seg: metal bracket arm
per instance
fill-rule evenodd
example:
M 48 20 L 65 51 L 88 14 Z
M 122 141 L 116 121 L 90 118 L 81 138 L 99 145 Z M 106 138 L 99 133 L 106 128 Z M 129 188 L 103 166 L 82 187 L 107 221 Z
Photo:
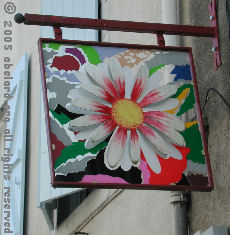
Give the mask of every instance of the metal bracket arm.
M 62 31 L 60 27 L 59 26 L 55 26 L 53 27 L 54 29 L 54 33 L 55 39 L 62 39 Z
M 21 17 L 17 14 L 15 17 L 16 22 L 20 23 L 24 22 L 24 24 L 29 25 L 54 26 L 58 25 L 62 27 L 73 28 L 91 29 L 95 29 L 113 31 L 120 31 L 128 32 L 147 33 L 159 34 L 178 35 L 186 36 L 209 37 L 215 37 L 215 28 L 213 27 L 182 25 L 167 24 L 138 22 L 124 21 L 109 20 L 99 19 L 95 19 L 72 17 L 65 17 L 48 15 L 28 14 L 26 12 L 25 16 L 21 15 L 24 19 L 24 21 L 20 22 L 17 19 Z
M 157 42 L 159 46 L 165 46 L 165 40 L 163 34 L 157 34 Z
M 19 13 L 15 15 L 15 21 L 18 23 L 23 23 L 27 25 L 54 26 L 55 38 L 58 39 L 62 39 L 62 35 L 60 27 L 74 28 L 91 29 L 101 30 L 118 31 L 130 32 L 143 33 L 150 33 L 158 35 L 157 36 L 158 43 L 161 47 L 165 45 L 163 34 L 172 35 L 190 36 L 203 37 L 212 37 L 214 56 L 214 66 L 216 70 L 221 64 L 219 41 L 218 25 L 216 7 L 216 0 L 211 0 L 209 7 L 211 26 L 209 27 L 202 26 L 180 25 L 168 24 L 152 23 L 121 21 L 98 19 L 79 18 L 73 17 L 65 17 L 48 15 L 28 14 L 26 12 L 25 16 Z

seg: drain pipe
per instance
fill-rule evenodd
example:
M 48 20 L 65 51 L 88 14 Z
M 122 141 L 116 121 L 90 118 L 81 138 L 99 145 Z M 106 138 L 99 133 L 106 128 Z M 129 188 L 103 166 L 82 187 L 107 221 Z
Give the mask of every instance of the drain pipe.
M 187 209 L 187 201 L 186 194 L 183 192 L 177 191 L 179 192 L 171 192 L 170 203 L 171 201 L 172 209 L 172 235 L 188 235 L 188 230 Z M 177 0 L 162 0 L 162 23 L 167 24 L 178 24 L 177 7 Z M 164 35 L 165 39 L 165 45 L 168 46 L 179 46 L 179 37 L 175 35 Z
M 165 24 L 178 24 L 177 7 L 177 0 L 162 0 L 162 23 Z M 169 46 L 178 46 L 179 42 L 179 37 L 176 35 L 164 35 L 165 39 L 165 44 Z
M 170 203 L 171 201 L 172 209 L 172 235 L 188 235 L 188 229 L 187 210 L 187 198 L 184 192 L 183 192 L 177 191 L 179 192 L 171 192 Z

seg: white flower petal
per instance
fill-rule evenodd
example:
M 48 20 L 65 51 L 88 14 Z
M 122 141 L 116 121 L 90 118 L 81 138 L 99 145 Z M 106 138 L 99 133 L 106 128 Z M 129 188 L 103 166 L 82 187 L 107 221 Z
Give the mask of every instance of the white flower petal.
M 171 143 L 181 146 L 186 146 L 186 145 L 185 141 L 183 137 L 180 133 L 169 126 L 165 123 L 164 124 L 158 121 L 148 117 L 145 117 L 144 122 L 145 123 L 151 126 L 160 131 L 160 133 L 162 133 L 169 137 Z
M 167 112 L 155 111 L 149 111 L 151 112 L 146 112 L 143 114 L 147 117 L 149 117 L 159 121 L 160 122 L 164 124 L 166 124 L 172 128 L 177 130 L 179 131 L 183 131 L 185 128 L 185 126 L 182 120 L 175 115 L 166 113 Z
M 122 68 L 120 64 L 116 59 L 113 58 L 109 60 L 109 67 L 112 77 L 112 79 L 119 93 L 120 98 L 124 98 L 125 94 L 125 80 Z
M 102 123 L 111 119 L 111 116 L 107 115 L 93 114 L 89 114 L 91 115 L 85 115 L 72 120 L 69 122 L 70 128 L 70 129 L 75 127 L 74 131 L 81 130 L 84 128 L 88 128 L 86 127 Z
M 109 121 L 104 123 L 95 129 L 87 139 L 85 143 L 85 147 L 86 149 L 90 149 L 94 147 L 107 138 L 115 128 L 116 127 L 113 123 L 112 121 Z
M 149 92 L 139 103 L 140 107 L 144 107 L 150 105 L 168 98 L 173 95 L 177 92 L 177 86 L 173 85 L 164 85 L 166 86 L 158 87 Z
M 140 161 L 140 142 L 139 144 L 138 136 L 136 130 L 131 130 L 130 148 L 130 157 L 133 165 L 137 167 L 138 165 L 139 167 Z
M 96 112 L 90 111 L 81 109 L 76 107 L 69 103 L 66 105 L 66 109 L 70 112 L 78 114 L 94 114 L 98 112 Z
M 104 100 L 111 103 L 115 101 L 115 99 L 107 92 L 102 88 L 101 87 L 89 84 L 80 84 L 80 88 L 85 91 Z
M 91 82 L 87 75 L 85 75 L 87 74 L 79 71 L 78 71 L 75 73 L 77 78 L 81 83 L 85 83 L 90 84 Z
M 127 130 L 127 139 L 124 150 L 121 163 L 121 168 L 125 171 L 129 171 L 131 169 L 132 165 L 132 163 L 130 159 L 130 133 L 131 135 L 130 130 Z
M 162 79 L 160 83 L 161 86 L 168 84 L 170 82 L 174 81 L 174 79 L 176 76 L 176 74 L 171 74 L 171 73 L 175 67 L 175 65 L 169 64 L 170 65 L 165 65 L 164 67 L 160 69 L 162 73 Z
M 169 110 L 174 109 L 179 105 L 179 101 L 177 99 L 173 98 L 169 98 L 169 99 L 159 102 L 155 104 L 150 105 L 143 108 L 144 113 L 145 112 L 150 111 L 165 111 Z
M 71 104 L 76 107 L 82 109 L 96 112 L 100 112 L 106 114 L 110 114 L 111 112 L 111 108 L 103 104 L 93 100 L 86 98 L 82 99 L 76 99 L 72 100 Z
M 89 93 L 94 95 L 100 98 L 103 98 L 103 93 L 104 89 L 98 86 L 95 86 L 91 84 L 80 84 L 80 88 L 84 90 L 85 91 L 89 92 Z
M 92 64 L 89 63 L 85 65 L 85 69 L 86 71 L 94 81 L 98 84 L 103 87 L 104 85 L 103 81 L 103 77 L 107 76 L 99 70 L 98 67 Z
M 139 98 L 138 97 L 138 102 L 140 102 L 149 92 L 157 87 L 160 83 L 162 79 L 162 72 L 158 71 L 154 73 L 153 73 L 147 81 L 143 91 Z
M 148 68 L 146 64 L 142 64 L 139 69 L 135 77 L 136 78 L 135 82 L 131 96 L 132 101 L 133 100 L 137 100 L 140 96 L 143 91 L 146 84 L 146 82 L 148 78 L 149 72 Z
M 142 125 L 138 127 L 138 130 L 151 142 L 162 155 L 167 155 L 168 153 L 166 144 L 158 133 L 150 127 L 144 124 L 142 124 Z
M 141 78 L 146 81 L 148 79 L 149 75 L 149 70 L 146 64 L 144 62 L 140 67 L 136 75 L 136 78 Z
M 117 127 L 109 141 L 108 145 L 106 148 L 104 156 L 104 160 L 105 164 L 108 169 L 113 170 L 117 169 L 121 164 L 121 162 L 123 154 L 126 141 L 127 137 L 127 132 L 125 129 L 118 127 Z
M 107 63 L 99 63 L 97 66 L 100 71 L 105 75 L 108 77 L 112 76 L 110 74 L 110 73 Z
M 156 154 L 153 150 L 151 143 L 148 142 L 142 135 L 138 130 L 137 132 L 142 151 L 149 166 L 155 173 L 159 174 L 161 172 L 161 168 L 160 163 Z
M 170 145 L 169 139 L 165 136 L 161 136 L 165 143 L 167 143 L 167 152 L 168 150 L 167 158 L 171 156 L 173 158 L 179 160 L 181 160 L 183 157 L 180 151 L 175 147 L 171 144 Z
M 117 90 L 112 81 L 110 77 L 108 77 L 108 75 L 104 73 L 96 66 L 92 64 L 88 64 L 84 66 L 87 72 L 94 81 L 108 92 L 113 96 L 117 98 L 119 98 L 119 96 Z
M 182 156 L 180 152 L 171 144 L 167 141 L 167 139 L 160 135 L 150 127 L 145 125 L 140 125 L 142 126 L 139 126 L 138 130 L 142 132 L 145 137 L 155 146 L 160 153 L 160 155 L 164 157 L 164 155 L 165 155 L 167 159 L 170 156 L 177 159 L 182 159 Z
M 98 102 L 107 106 L 112 107 L 112 106 L 111 102 L 106 101 L 106 100 L 99 97 L 95 95 L 90 92 L 87 91 L 83 89 L 79 86 L 78 93 L 79 94 L 77 98 L 76 99 L 86 100 L 90 100 Z M 112 97 L 111 100 L 114 100 Z M 90 85 L 88 86 L 90 87 L 92 86 Z M 85 86 L 86 88 L 88 85 Z M 81 85 L 83 85 L 84 86 L 82 83 Z
M 82 130 L 75 135 L 75 142 L 77 142 L 81 140 L 86 140 L 90 135 L 99 125 L 94 125 L 96 126 L 91 127 L 93 126 L 87 128 L 87 129 Z
M 124 67 L 123 70 L 124 75 L 125 79 L 125 97 L 126 99 L 130 99 L 134 85 L 134 84 L 136 80 L 135 76 L 134 76 L 133 72 L 130 68 L 126 67 Z
M 162 72 L 160 71 L 156 71 L 156 72 L 152 74 L 149 78 L 148 83 L 150 89 L 154 89 L 154 88 L 158 87 L 162 79 Z
M 115 58 L 111 58 L 108 63 L 110 72 L 111 72 L 112 77 L 114 81 L 117 81 L 118 79 L 123 77 L 122 68 L 120 64 Z

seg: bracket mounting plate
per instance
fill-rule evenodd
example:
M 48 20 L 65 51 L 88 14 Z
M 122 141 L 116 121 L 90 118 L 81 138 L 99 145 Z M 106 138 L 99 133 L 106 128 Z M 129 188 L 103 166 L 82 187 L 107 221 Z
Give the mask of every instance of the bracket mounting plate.
M 214 53 L 213 61 L 214 63 L 214 68 L 217 69 L 221 66 L 220 46 L 219 37 L 218 21 L 217 10 L 216 4 L 216 0 L 211 0 L 209 4 L 209 10 L 211 25 L 215 30 L 215 37 L 212 38 L 212 43 L 213 47 L 212 49 Z

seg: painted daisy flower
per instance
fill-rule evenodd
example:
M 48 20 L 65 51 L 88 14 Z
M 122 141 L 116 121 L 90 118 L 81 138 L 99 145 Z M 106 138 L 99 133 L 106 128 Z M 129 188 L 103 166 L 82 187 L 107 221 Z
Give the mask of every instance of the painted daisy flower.
M 121 166 L 122 169 L 128 171 L 132 166 L 138 167 L 140 163 L 140 153 L 142 151 L 148 164 L 153 171 L 158 174 L 161 172 L 161 168 L 158 157 L 167 158 L 171 157 L 178 160 L 182 159 L 181 153 L 174 145 L 183 146 L 187 145 L 179 131 L 183 131 L 185 127 L 183 122 L 179 118 L 164 111 L 175 108 L 178 104 L 177 99 L 170 98 L 177 90 L 177 86 L 171 85 L 158 86 L 161 80 L 162 76 L 161 72 L 156 72 L 149 78 L 149 68 L 144 64 L 141 65 L 135 76 L 131 69 L 127 67 L 122 68 L 117 59 L 111 59 L 106 62 L 97 65 L 87 64 L 84 66 L 85 72 L 77 72 L 77 77 L 80 83 L 78 90 L 79 98 L 72 100 L 71 104 L 79 109 L 81 114 L 87 114 L 69 122 L 70 129 L 78 132 L 76 136 L 77 139 L 86 139 L 85 144 L 86 149 L 93 148 L 112 134 L 104 154 L 104 163 L 108 169 L 114 170 Z

